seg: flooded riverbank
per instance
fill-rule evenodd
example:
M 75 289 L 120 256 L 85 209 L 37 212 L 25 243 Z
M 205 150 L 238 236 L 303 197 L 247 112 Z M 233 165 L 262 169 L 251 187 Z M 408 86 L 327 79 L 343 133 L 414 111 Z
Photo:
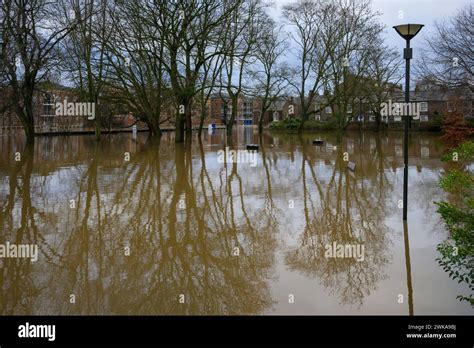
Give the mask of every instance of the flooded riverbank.
M 467 289 L 449 278 L 437 263 L 437 245 L 447 238 L 447 233 L 433 203 L 446 198 L 437 181 L 447 165 L 439 160 L 444 148 L 437 134 L 415 133 L 411 135 L 410 148 L 408 224 L 405 230 L 402 221 L 403 146 L 401 133 L 349 132 L 339 142 L 333 133 L 308 133 L 301 136 L 266 132 L 254 162 L 221 161 L 219 151 L 226 149 L 225 129 L 204 133 L 201 143 L 196 138 L 191 147 L 174 143 L 173 133 L 165 133 L 159 145 L 149 141 L 148 134 L 114 134 L 97 145 L 92 136 L 38 137 L 34 148 L 24 148 L 21 138 L 5 137 L 0 138 L 0 242 L 38 245 L 38 261 L 8 258 L 0 259 L 0 314 L 9 314 L 444 314 L 474 314 L 471 306 L 455 298 Z M 232 144 L 235 150 L 244 150 L 246 144 L 259 143 L 258 133 L 250 127 L 239 127 L 234 133 Z M 347 170 L 347 159 L 357 164 L 355 171 Z M 323 139 L 323 146 L 313 146 L 313 139 Z

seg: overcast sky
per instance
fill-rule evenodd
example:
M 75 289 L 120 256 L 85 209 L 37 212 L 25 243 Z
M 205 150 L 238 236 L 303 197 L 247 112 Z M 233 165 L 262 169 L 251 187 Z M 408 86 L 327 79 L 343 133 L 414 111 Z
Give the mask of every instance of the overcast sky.
M 434 20 L 439 21 L 448 20 L 451 16 L 455 15 L 458 10 L 472 2 L 472 0 L 372 0 L 372 5 L 374 10 L 381 13 L 380 19 L 386 27 L 385 32 L 386 43 L 390 46 L 400 48 L 400 54 L 402 54 L 402 49 L 405 44 L 404 40 L 398 35 L 392 27 L 398 24 L 411 23 L 424 24 L 425 26 L 415 39 L 413 39 L 411 45 L 414 50 L 414 59 L 416 63 L 417 47 L 424 46 L 424 41 L 433 31 Z M 278 22 L 282 22 L 281 11 L 283 5 L 293 2 L 292 0 L 268 0 L 274 4 L 270 11 L 272 15 Z M 404 18 L 398 18 L 401 14 Z

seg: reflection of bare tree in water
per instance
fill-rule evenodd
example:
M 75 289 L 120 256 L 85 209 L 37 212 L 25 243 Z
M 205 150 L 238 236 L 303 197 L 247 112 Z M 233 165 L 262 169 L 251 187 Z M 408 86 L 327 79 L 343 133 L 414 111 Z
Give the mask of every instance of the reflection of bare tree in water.
M 229 176 L 209 175 L 202 143 L 194 159 L 192 150 L 186 145 L 163 144 L 147 144 L 146 148 L 131 154 L 130 162 L 114 163 L 112 159 L 122 157 L 116 146 L 103 143 L 91 150 L 89 162 L 67 169 L 78 173 L 78 177 L 68 178 L 69 193 L 62 193 L 63 202 L 55 213 L 57 220 L 48 222 L 48 231 L 40 229 L 35 233 L 54 233 L 54 250 L 46 250 L 40 258 L 41 281 L 32 281 L 32 287 L 26 288 L 24 279 L 9 275 L 12 284 L 8 289 L 22 288 L 20 298 L 35 292 L 39 299 L 24 312 L 30 313 L 93 314 L 243 314 L 260 313 L 268 309 L 272 304 L 267 281 L 273 271 L 275 242 L 274 235 L 275 219 L 264 209 L 252 209 L 252 197 L 244 194 L 244 182 L 239 174 L 237 164 L 225 164 L 229 170 Z M 15 302 L 2 292 L 2 302 L 12 306 Z M 36 197 L 51 196 L 47 189 L 35 193 Z M 20 313 L 18 306 L 14 306 L 4 313 Z M 76 208 L 70 210 L 68 204 L 70 198 L 75 200 Z M 179 303 L 179 294 L 185 294 L 185 304 Z M 70 294 L 75 294 L 75 304 L 70 303 Z M 10 266 L 1 272 L 14 272 Z M 31 205 L 31 197 L 23 200 Z M 34 278 L 37 272 L 30 272 L 30 277 Z M 25 179 L 23 187 L 30 188 Z M 2 224 L 10 223 L 2 218 Z
M 40 232 L 42 226 L 50 217 L 32 204 L 32 190 L 38 190 L 41 184 L 38 179 L 33 176 L 33 165 L 34 149 L 32 145 L 26 145 L 21 154 L 21 160 L 10 166 L 11 170 L 9 174 L 9 193 L 0 210 L 0 243 L 8 243 L 19 245 L 37 245 L 39 254 L 53 255 L 50 247 Z M 41 291 L 41 287 L 36 280 L 33 272 L 35 265 L 29 258 L 6 258 L 1 260 L 0 275 L 0 311 L 1 315 L 26 314 L 30 312 L 35 298 Z
M 267 160 L 266 150 L 264 142 L 263 133 L 259 133 L 260 148 L 262 160 L 262 164 L 265 171 L 265 175 L 267 186 L 266 184 L 265 197 L 265 204 L 266 214 L 270 217 L 271 221 L 276 221 L 278 212 L 273 200 L 273 194 L 271 184 L 271 177 L 270 173 L 269 164 L 267 163 L 268 159 Z
M 2 222 L 6 222 L 1 231 L 11 231 L 12 236 L 2 236 L 1 241 L 8 240 L 17 244 L 33 244 L 39 247 L 38 261 L 34 263 L 24 259 L 7 259 L 3 270 L 16 274 L 10 282 L 5 281 L 4 284 L 9 284 L 6 291 L 19 299 L 18 301 L 8 300 L 1 302 L 12 306 L 11 314 L 26 313 L 24 314 L 39 313 L 44 314 L 62 312 L 58 308 L 68 306 L 70 294 L 74 293 L 74 286 L 67 289 L 67 298 L 53 296 L 54 292 L 65 287 L 61 284 L 75 283 L 89 271 L 87 261 L 94 248 L 88 248 L 88 243 L 74 243 L 77 239 L 88 240 L 95 236 L 88 226 L 92 200 L 95 196 L 97 206 L 99 201 L 97 182 L 97 146 L 86 174 L 87 182 L 87 191 L 85 195 L 85 215 L 81 216 L 78 210 L 69 209 L 69 198 L 76 198 L 66 193 L 55 192 L 63 179 L 70 188 L 77 181 L 80 186 L 83 180 L 72 175 L 63 177 L 60 168 L 55 167 L 56 173 L 50 176 L 33 175 L 34 161 L 34 149 L 31 145 L 22 154 L 22 162 L 13 166 L 9 178 L 11 185 L 9 189 L 9 202 L 2 212 Z M 44 154 L 46 142 L 38 142 L 37 147 L 38 162 Z M 14 267 L 18 264 L 30 273 L 25 277 L 20 276 Z M 68 268 L 68 279 L 60 278 L 57 268 Z M 19 173 L 17 169 L 25 167 L 21 180 L 17 178 Z M 54 287 L 50 287 L 49 278 L 58 283 Z M 81 206 L 81 195 L 75 201 L 75 205 Z M 51 298 L 45 302 L 39 298 L 46 295 Z M 14 208 L 16 204 L 21 206 L 20 213 Z M 20 226 L 18 230 L 14 225 L 17 220 Z M 90 292 L 86 283 L 86 288 L 80 291 Z M 19 300 L 22 304 L 21 308 L 17 305 Z M 16 186 L 20 188 L 16 196 Z M 74 225 L 70 222 L 76 217 Z M 45 166 L 51 168 L 51 162 Z M 43 166 L 37 169 L 43 170 Z M 48 301 L 57 300 L 53 303 Z
M 390 240 L 390 229 L 384 224 L 387 202 L 386 194 L 388 181 L 385 177 L 383 155 L 379 145 L 374 156 L 368 156 L 369 163 L 362 162 L 367 156 L 360 157 L 356 173 L 352 174 L 346 169 L 347 163 L 343 159 L 344 147 L 338 146 L 335 162 L 332 166 L 332 174 L 327 178 L 318 177 L 315 171 L 316 153 L 306 139 L 301 138 L 302 148 L 302 180 L 304 200 L 304 214 L 306 223 L 299 246 L 287 254 L 286 261 L 290 267 L 321 279 L 323 285 L 340 298 L 341 303 L 362 305 L 364 297 L 370 294 L 376 287 L 379 280 L 384 279 L 383 268 L 389 261 L 388 253 Z M 354 258 L 325 258 L 325 246 L 334 243 L 341 244 L 363 244 L 365 248 L 364 261 L 359 262 Z M 308 179 L 314 185 L 315 193 L 308 188 Z M 368 150 L 360 148 L 360 152 Z M 318 198 L 320 207 L 317 207 Z

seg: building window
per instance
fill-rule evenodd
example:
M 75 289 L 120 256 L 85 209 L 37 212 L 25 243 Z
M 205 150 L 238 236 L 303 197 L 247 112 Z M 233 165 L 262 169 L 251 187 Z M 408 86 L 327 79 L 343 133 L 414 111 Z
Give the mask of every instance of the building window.
M 318 114 L 319 115 L 315 115 L 315 119 L 316 121 L 320 121 L 320 115 Z
M 397 157 L 402 157 L 403 155 L 403 151 L 402 146 L 398 145 L 395 145 L 395 153 Z
M 352 104 L 348 104 L 347 107 L 347 113 L 352 113 L 353 112 L 352 108 Z
M 428 120 L 428 115 L 420 115 L 420 121 L 425 122 L 429 121 Z
M 429 158 L 429 147 L 421 147 L 421 157 L 424 158 Z
M 452 102 L 447 102 L 447 108 L 448 112 L 452 112 L 453 110 L 453 106 Z
M 428 103 L 426 102 L 421 102 L 420 105 L 420 112 L 427 112 L 428 110 Z
M 318 113 L 321 111 L 319 110 L 321 107 L 320 103 L 316 103 L 315 106 L 315 112 Z
M 326 106 L 328 107 L 325 107 L 325 113 L 327 114 L 331 114 L 332 112 L 332 110 L 330 106 Z
M 54 114 L 53 110 L 54 108 L 54 102 L 52 97 L 50 94 L 46 94 L 43 99 L 43 108 L 42 112 L 43 116 L 50 116 Z
M 250 102 L 244 102 L 244 110 L 243 115 L 245 119 L 253 118 L 252 117 L 252 103 Z

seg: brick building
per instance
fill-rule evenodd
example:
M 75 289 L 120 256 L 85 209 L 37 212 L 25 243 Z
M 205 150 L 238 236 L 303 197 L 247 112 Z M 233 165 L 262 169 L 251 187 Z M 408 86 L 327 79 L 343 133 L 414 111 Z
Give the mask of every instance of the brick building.
M 35 121 L 35 128 L 38 133 L 45 132 L 65 132 L 77 130 L 93 129 L 93 121 L 83 116 L 56 116 L 55 111 L 55 103 L 65 101 L 73 102 L 80 101 L 76 90 L 52 83 L 44 83 L 39 85 L 33 97 Z M 464 114 L 466 119 L 474 119 L 473 100 L 473 93 L 468 90 L 454 90 L 433 85 L 426 81 L 418 81 L 415 90 L 410 93 L 410 102 L 419 103 L 420 119 L 412 121 L 421 123 L 436 120 L 440 121 L 442 116 L 452 108 L 450 100 L 454 96 L 460 96 L 464 105 Z M 264 115 L 264 125 L 288 118 L 299 118 L 302 114 L 298 97 L 290 96 L 281 96 L 271 103 L 270 107 Z M 232 112 L 231 98 L 223 94 L 212 94 L 207 103 L 207 117 L 203 125 L 215 124 L 219 126 L 225 125 Z M 257 125 L 261 111 L 262 99 L 242 96 L 237 101 L 237 116 L 235 120 L 235 125 Z M 370 110 L 364 98 L 354 98 L 354 103 L 347 105 L 347 117 L 355 123 L 369 123 L 375 121 L 375 116 Z M 331 121 L 334 117 L 335 107 L 329 104 L 323 95 L 315 95 L 310 107 L 314 112 L 310 116 L 310 120 L 323 121 Z M 109 114 L 115 125 L 119 124 L 123 127 L 129 126 L 135 122 L 135 117 L 125 110 L 119 111 L 101 104 L 104 114 Z M 0 132 L 10 129 L 21 128 L 21 124 L 13 111 L 10 110 L 0 115 Z M 174 127 L 176 109 L 170 104 L 166 104 L 162 112 L 162 127 Z M 393 86 L 392 91 L 388 99 L 393 103 L 404 102 L 404 93 L 401 86 Z M 192 113 L 192 123 L 195 128 L 199 124 L 201 109 L 196 104 Z M 382 118 L 382 122 L 389 124 L 403 122 L 403 117 L 390 115 Z M 9 95 L 8 87 L 5 87 L 0 95 L 0 107 L 8 101 Z M 117 114 L 123 113 L 122 117 Z
M 416 122 L 441 121 L 442 116 L 447 112 L 452 111 L 451 98 L 458 96 L 462 99 L 464 108 L 463 111 L 465 119 L 474 119 L 474 97 L 473 93 L 465 89 L 448 89 L 421 82 L 416 85 L 415 90 L 410 92 L 410 103 L 416 103 L 419 109 L 420 117 Z M 367 102 L 362 98 L 355 98 L 353 103 L 347 105 L 347 117 L 351 119 L 355 122 L 375 122 L 375 116 L 371 110 Z M 310 120 L 325 121 L 329 121 L 333 117 L 336 107 L 328 104 L 324 96 L 316 95 L 310 108 L 315 111 L 310 117 Z M 274 117 L 268 117 L 269 121 L 291 117 L 288 113 L 288 105 L 295 105 L 294 108 L 296 117 L 300 117 L 301 113 L 299 106 L 294 104 L 293 99 L 289 98 L 285 103 L 276 103 L 271 112 L 274 113 Z M 397 103 L 404 103 L 405 99 L 405 95 L 401 85 L 396 88 L 392 88 L 386 102 L 394 104 Z M 389 115 L 381 118 L 383 123 L 395 123 L 404 121 L 402 116 Z
M 56 103 L 65 101 L 70 102 L 75 102 L 79 99 L 77 94 L 73 89 L 62 86 L 58 84 L 48 82 L 39 84 L 33 95 L 33 108 L 35 132 L 61 131 L 65 131 L 77 129 L 81 129 L 92 122 L 85 117 L 81 116 L 56 116 Z M 0 129 L 3 131 L 13 129 L 22 128 L 21 124 L 12 107 L 0 115 Z M 0 98 L 0 105 L 6 105 L 10 92 L 7 86 L 2 91 Z
M 232 103 L 231 98 L 226 95 L 214 94 L 209 98 L 208 105 L 208 112 L 209 116 L 206 122 L 209 123 L 214 123 L 218 125 L 225 125 L 230 117 L 232 112 Z M 242 96 L 238 98 L 237 106 L 238 108 L 236 117 L 234 121 L 236 125 L 242 125 L 246 124 L 249 125 L 257 123 L 260 112 L 261 103 L 258 99 Z

